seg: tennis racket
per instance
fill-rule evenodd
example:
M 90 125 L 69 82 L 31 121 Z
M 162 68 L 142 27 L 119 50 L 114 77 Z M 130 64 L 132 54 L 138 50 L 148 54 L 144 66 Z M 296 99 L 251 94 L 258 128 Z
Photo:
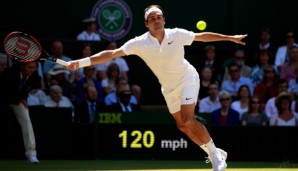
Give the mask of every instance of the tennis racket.
M 37 39 L 35 38 L 31 35 L 21 32 L 16 31 L 10 33 L 5 37 L 4 42 L 4 49 L 9 57 L 15 60 L 17 60 L 21 62 L 29 62 L 37 60 L 51 60 L 59 64 L 64 66 L 68 66 L 68 62 L 53 57 L 48 54 L 41 46 Z M 41 57 L 42 51 L 45 55 L 45 57 Z

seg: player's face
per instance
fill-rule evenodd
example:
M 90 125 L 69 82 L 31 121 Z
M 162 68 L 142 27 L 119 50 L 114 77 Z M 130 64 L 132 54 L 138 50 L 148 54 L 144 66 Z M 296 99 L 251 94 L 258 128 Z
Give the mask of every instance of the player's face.
M 158 12 L 151 12 L 148 16 L 146 21 L 145 22 L 146 27 L 150 30 L 153 31 L 163 30 L 165 23 L 165 22 L 164 18 L 162 14 Z

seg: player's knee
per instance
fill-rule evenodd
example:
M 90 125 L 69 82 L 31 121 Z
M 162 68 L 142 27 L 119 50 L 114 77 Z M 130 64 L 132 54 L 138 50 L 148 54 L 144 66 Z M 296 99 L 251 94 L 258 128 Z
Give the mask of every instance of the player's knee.
M 189 119 L 184 119 L 186 120 L 180 120 L 180 122 L 176 122 L 177 124 L 178 129 L 185 133 L 189 130 L 190 130 L 190 129 L 194 123 L 193 121 Z

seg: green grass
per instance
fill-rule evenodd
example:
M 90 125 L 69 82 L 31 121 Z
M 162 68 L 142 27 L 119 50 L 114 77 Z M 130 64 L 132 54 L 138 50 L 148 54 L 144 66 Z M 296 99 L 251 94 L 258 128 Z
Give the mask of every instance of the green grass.
M 127 171 L 181 171 L 211 171 L 211 164 L 207 164 L 202 161 L 193 161 L 159 160 L 142 160 L 138 161 L 134 160 L 43 160 L 38 164 L 29 164 L 22 160 L 0 160 L 0 171 L 122 171 L 120 170 Z M 290 163 L 282 162 L 284 163 L 262 162 L 228 162 L 228 167 L 225 171 L 298 171 L 298 163 Z

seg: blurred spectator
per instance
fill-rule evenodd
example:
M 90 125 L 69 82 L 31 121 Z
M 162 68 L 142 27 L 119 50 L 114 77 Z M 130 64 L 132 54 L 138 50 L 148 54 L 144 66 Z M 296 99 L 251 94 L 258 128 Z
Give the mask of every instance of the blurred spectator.
M 70 73 L 66 68 L 58 64 L 57 64 L 47 73 L 51 75 L 51 78 L 49 84 L 50 86 L 55 85 L 59 85 L 62 89 L 63 95 L 70 99 L 70 100 L 74 100 L 75 99 L 74 90 L 74 85 L 70 83 L 68 78 Z
M 264 68 L 264 71 L 263 75 L 262 80 L 259 84 L 257 84 L 254 90 L 254 95 L 258 97 L 260 99 L 261 103 L 261 107 L 262 109 L 266 106 L 265 105 L 270 98 L 274 97 L 278 94 L 277 89 L 277 84 L 278 78 L 276 74 L 276 71 L 273 66 L 268 66 Z
M 212 74 L 213 76 L 212 70 L 209 66 L 205 66 L 207 67 L 202 68 L 200 75 L 200 83 L 199 98 L 200 100 L 208 96 L 208 88 L 210 84 L 214 82 L 212 79 Z
M 111 93 L 112 92 L 116 91 L 116 87 L 115 84 L 116 80 L 120 77 L 120 71 L 118 65 L 116 63 L 112 63 L 108 66 L 107 71 L 107 77 L 101 81 L 101 84 L 103 88 L 104 94 L 105 96 Z
M 63 43 L 61 41 L 57 40 L 54 40 L 51 47 L 52 56 L 55 58 L 60 59 L 66 61 L 68 61 L 73 60 L 69 57 L 64 55 Z M 48 72 L 56 65 L 56 62 L 49 60 L 45 60 L 43 64 L 43 73 L 45 77 L 44 77 L 46 85 L 46 88 L 49 88 L 49 83 L 51 76 Z
M 0 53 L 0 75 L 4 72 L 6 68 L 10 67 L 8 63 L 9 60 L 10 62 L 9 63 L 13 62 L 8 58 L 10 57 L 6 57 L 8 56 L 2 53 Z
M 235 63 L 239 65 L 240 72 L 239 72 L 242 77 L 245 77 L 250 78 L 251 76 L 251 67 L 247 66 L 245 63 L 245 52 L 242 50 L 236 50 L 234 54 L 233 60 L 226 66 L 228 66 L 232 63 Z M 228 67 L 227 67 L 226 67 L 223 79 L 223 81 L 230 79 L 230 77 L 231 77 L 229 72 Z
M 129 83 L 129 79 L 128 74 L 129 68 L 127 63 L 124 58 L 120 57 L 107 62 L 102 64 L 96 65 L 97 77 L 98 80 L 102 81 L 106 76 L 108 66 L 112 63 L 116 63 L 118 66 L 120 70 L 120 77 L 122 77 L 126 79 Z M 141 96 L 141 88 L 139 85 L 133 84 L 131 86 L 131 90 L 133 94 L 137 99 L 138 100 L 138 104 L 140 104 Z M 112 42 L 108 42 L 105 48 L 107 50 L 113 50 L 117 48 L 117 43 L 113 41 Z
M 273 97 L 267 101 L 265 108 L 265 112 L 267 116 L 270 121 L 270 122 L 272 121 L 271 118 L 278 114 L 278 110 L 275 104 L 276 100 L 276 98 L 280 93 L 284 92 L 288 93 L 288 83 L 287 81 L 283 79 L 279 79 L 277 82 L 277 96 Z M 292 111 L 295 112 L 295 106 L 296 104 L 294 100 L 293 103 L 291 105 Z M 271 124 L 273 123 L 269 123 Z
M 117 99 L 118 97 L 117 103 L 113 103 L 112 105 L 108 106 L 110 112 L 141 112 L 141 110 L 140 105 L 131 103 L 131 97 L 132 93 L 130 89 L 129 85 L 124 85 L 126 86 L 121 86 L 117 91 Z
M 82 22 L 84 26 L 84 30 L 80 33 L 77 36 L 77 40 L 84 41 L 101 41 L 101 37 L 100 36 L 96 31 L 97 28 L 96 23 L 96 18 L 90 17 L 91 18 L 87 18 L 82 21 Z
M 248 111 L 249 104 L 249 100 L 251 96 L 249 89 L 250 88 L 246 85 L 242 85 L 239 87 L 238 94 L 238 100 L 234 100 L 236 101 L 232 102 L 231 107 L 233 109 L 239 113 L 239 118 L 240 120 L 243 114 L 244 113 Z
M 74 70 L 72 76 L 71 74 L 70 82 L 75 84 L 81 79 L 86 76 L 84 74 L 84 70 L 83 68 L 79 68 L 76 70 Z M 92 55 L 92 47 L 90 43 L 83 43 L 82 47 L 82 51 L 81 58 L 88 57 Z M 94 72 L 94 78 L 96 78 L 96 72 Z
M 240 86 L 242 85 L 246 85 L 249 87 L 250 93 L 251 94 L 253 93 L 254 89 L 254 87 L 250 79 L 246 77 L 241 76 L 240 73 L 240 68 L 238 64 L 234 63 L 233 63 L 229 65 L 228 70 L 229 74 L 231 75 L 230 79 L 223 81 L 222 85 L 221 86 L 221 90 L 225 90 L 229 92 L 232 96 L 233 101 L 238 98 L 238 91 Z
M 88 86 L 84 88 L 84 93 L 85 97 L 84 100 L 79 103 L 75 106 L 75 117 L 74 121 L 75 123 L 88 124 L 94 123 L 95 115 L 98 112 L 102 112 L 106 111 L 106 109 L 105 105 L 101 102 L 99 102 L 97 101 L 98 97 L 97 98 L 98 94 L 97 89 L 93 86 Z
M 281 92 L 277 97 L 275 101 L 275 104 L 278 111 L 278 114 L 275 115 L 270 118 L 270 125 L 275 126 L 298 126 L 298 120 L 297 116 L 294 115 L 291 108 L 292 101 L 292 97 L 286 92 Z
M 46 98 L 44 105 L 46 107 L 55 107 L 72 108 L 74 112 L 74 107 L 71 101 L 65 96 L 63 96 L 63 92 L 62 88 L 58 85 L 52 85 L 50 88 L 49 94 Z M 74 118 L 74 113 L 72 115 Z
M 290 60 L 289 55 L 289 49 L 293 46 L 297 46 L 298 44 L 295 43 L 295 34 L 294 30 L 291 29 L 287 31 L 285 35 L 285 43 L 287 44 L 278 47 L 275 58 L 275 67 L 279 70 L 280 70 L 280 66 L 285 63 L 289 61 Z
M 218 91 L 219 93 L 218 86 L 216 83 L 211 83 L 210 85 L 209 83 L 208 92 L 209 96 L 206 97 L 199 101 L 199 113 L 210 113 L 217 109 L 219 109 L 221 106 L 218 96 Z
M 280 66 L 280 78 L 282 79 L 286 79 L 288 81 L 292 79 L 295 79 L 296 77 L 295 67 L 298 66 L 298 46 L 293 46 L 289 48 L 289 61 L 285 63 Z
M 257 45 L 256 50 L 255 49 L 254 54 L 258 53 L 260 51 L 264 50 L 268 51 L 272 55 L 276 53 L 276 47 L 271 41 L 271 32 L 269 28 L 267 27 L 261 27 L 259 30 L 259 34 L 258 32 L 259 37 L 259 41 Z M 275 60 L 273 59 L 272 59 L 273 61 Z
M 1 93 L 0 100 L 1 109 L 6 108 L 10 108 L 14 113 L 19 124 L 21 128 L 25 150 L 25 154 L 27 158 L 29 163 L 38 163 L 39 161 L 36 156 L 37 155 L 35 137 L 28 109 L 27 100 L 30 88 L 35 84 L 40 82 L 40 78 L 36 70 L 37 68 L 37 62 L 31 62 L 21 63 L 15 62 L 11 68 L 7 68 L 0 76 L 0 89 Z
M 204 49 L 204 57 L 203 61 L 199 63 L 198 69 L 200 72 L 203 68 L 208 67 L 210 67 L 212 70 L 212 80 L 215 81 L 220 84 L 222 80 L 222 76 L 223 72 L 221 63 L 216 59 L 216 51 L 215 46 L 211 45 L 206 45 Z
M 80 101 L 84 100 L 84 88 L 88 86 L 92 86 L 96 87 L 98 94 L 97 98 L 98 97 L 97 101 L 102 102 L 103 102 L 104 97 L 103 94 L 103 89 L 101 85 L 100 81 L 96 80 L 94 77 L 95 67 L 93 66 L 87 66 L 89 67 L 84 67 L 83 69 L 85 77 L 78 81 L 77 84 L 77 99 Z
M 298 96 L 298 65 L 296 65 L 295 67 L 294 65 L 295 75 L 296 73 L 296 78 L 294 78 L 289 81 L 289 85 L 288 92 L 292 94 L 293 96 L 293 97 L 297 98 Z
M 116 87 L 116 91 L 109 94 L 105 97 L 104 102 L 106 106 L 112 105 L 113 103 L 117 103 L 118 101 L 117 95 L 117 91 L 121 90 L 119 89 L 124 89 L 121 87 L 124 87 L 128 85 L 129 85 L 126 79 L 122 77 L 121 77 L 117 79 L 115 83 Z M 138 103 L 136 98 L 133 94 L 132 96 L 131 94 L 130 103 L 135 104 L 137 105 Z
M 241 124 L 244 126 L 266 126 L 268 122 L 268 119 L 266 115 L 261 108 L 261 103 L 258 97 L 256 96 L 254 96 L 250 98 L 249 103 L 248 111 L 244 113 L 243 114 L 241 118 Z
M 129 68 L 127 63 L 124 58 L 120 57 L 121 58 L 116 58 L 111 61 L 106 62 L 102 64 L 97 64 L 96 67 L 97 75 L 97 79 L 101 81 L 106 78 L 106 73 L 108 66 L 112 63 L 116 63 L 118 66 L 120 70 L 120 76 L 129 80 L 128 78 L 128 74 Z M 106 50 L 113 50 L 117 48 L 117 43 L 112 41 L 113 42 L 108 42 L 105 47 Z
M 269 50 L 259 50 L 256 55 L 256 60 L 257 64 L 252 68 L 251 77 L 252 82 L 254 86 L 255 86 L 261 82 L 263 78 L 264 72 L 264 68 L 268 66 L 274 66 L 273 63 L 273 57 Z
M 211 113 L 212 121 L 212 125 L 217 126 L 237 125 L 240 125 L 239 114 L 239 113 L 230 107 L 231 103 L 232 100 L 229 92 L 225 91 L 220 91 L 219 95 L 219 99 L 222 107 L 216 110 Z
M 40 83 L 35 83 L 30 87 L 29 92 L 29 94 L 27 100 L 28 107 L 29 106 L 38 106 L 42 105 L 43 106 L 45 102 L 47 94 L 46 96 L 46 94 L 41 88 L 41 87 Z

